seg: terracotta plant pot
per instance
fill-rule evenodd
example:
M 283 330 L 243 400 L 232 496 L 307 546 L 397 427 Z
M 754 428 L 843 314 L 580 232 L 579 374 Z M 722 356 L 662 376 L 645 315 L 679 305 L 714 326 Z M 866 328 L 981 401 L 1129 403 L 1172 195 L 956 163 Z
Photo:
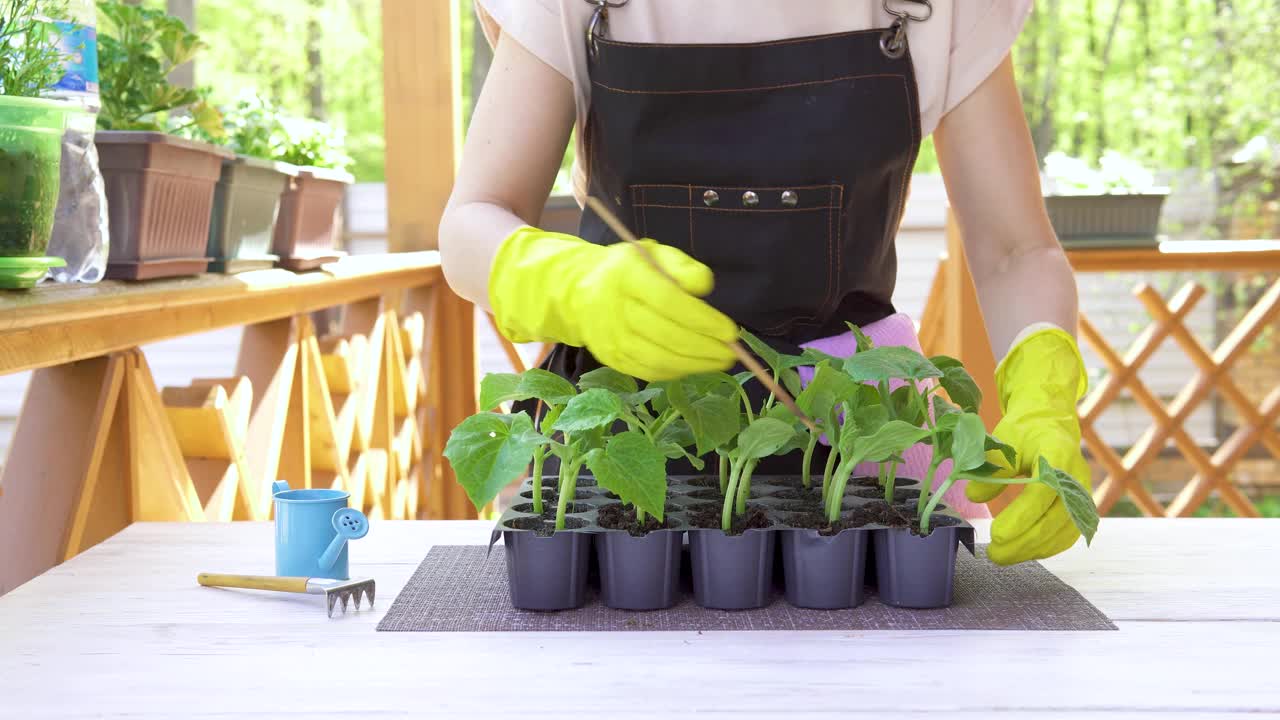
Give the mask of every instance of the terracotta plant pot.
M 274 234 L 273 252 L 279 256 L 279 266 L 294 271 L 312 270 L 341 258 L 345 253 L 336 249 L 337 213 L 347 186 L 355 180 L 351 174 L 336 170 L 304 167 L 299 169 L 298 175 L 282 197 L 279 215 Z
M 208 253 L 213 259 L 209 270 L 216 272 L 234 273 L 273 267 L 279 258 L 270 253 L 282 196 L 297 175 L 298 169 L 291 165 L 242 156 L 224 161 L 221 178 L 217 183 L 209 236 Z
M 208 144 L 154 132 L 102 131 L 95 136 L 109 207 L 110 245 L 107 278 L 142 279 L 197 274 L 206 271 L 209 261 L 206 254 L 215 188 L 221 174 L 223 160 L 235 157 L 231 151 Z

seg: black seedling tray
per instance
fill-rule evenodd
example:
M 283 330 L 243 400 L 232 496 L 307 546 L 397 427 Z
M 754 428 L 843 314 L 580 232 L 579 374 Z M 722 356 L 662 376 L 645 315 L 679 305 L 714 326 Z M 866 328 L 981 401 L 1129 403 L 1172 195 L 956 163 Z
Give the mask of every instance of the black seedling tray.
M 531 480 L 525 481 L 515 502 L 500 517 L 489 544 L 504 537 L 512 604 L 520 609 L 555 610 L 579 607 L 585 601 L 593 540 L 603 603 L 613 608 L 647 610 L 669 607 L 679 599 L 679 578 L 686 535 L 692 568 L 695 600 L 706 608 L 745 609 L 765 605 L 770 600 L 778 546 L 786 600 L 797 607 L 831 609 L 852 607 L 862 603 L 864 583 L 872 575 L 883 603 L 903 607 L 945 607 L 951 603 L 957 545 L 961 544 L 974 553 L 974 530 L 960 515 L 941 505 L 932 513 L 934 532 L 923 538 L 906 529 L 872 522 L 828 535 L 795 525 L 804 514 L 797 510 L 799 477 L 759 475 L 752 480 L 750 505 L 761 509 L 770 526 L 727 536 L 722 530 L 693 527 L 692 514 L 709 503 L 720 508 L 718 481 L 713 476 L 672 477 L 669 487 L 665 518 L 669 527 L 637 537 L 625 530 L 605 529 L 598 522 L 600 508 L 620 502 L 588 477 L 581 478 L 564 529 L 553 533 L 555 478 L 544 478 L 544 521 L 532 512 Z M 850 481 L 842 504 L 843 514 L 853 514 L 884 499 L 881 489 Z M 902 512 L 912 518 L 919 481 L 899 478 L 896 495 L 911 504 Z

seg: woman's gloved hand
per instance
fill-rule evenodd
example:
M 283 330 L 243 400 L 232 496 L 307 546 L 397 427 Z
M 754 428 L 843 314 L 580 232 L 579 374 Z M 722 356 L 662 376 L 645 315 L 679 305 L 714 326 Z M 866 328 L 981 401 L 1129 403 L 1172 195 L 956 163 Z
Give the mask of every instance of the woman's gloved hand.
M 1056 326 L 1035 331 L 1016 343 L 997 369 L 996 377 L 1003 417 L 992 434 L 1017 450 L 1017 464 L 1009 468 L 1008 476 L 1027 476 L 1037 471 L 1040 456 L 1091 489 L 1090 469 L 1081 452 L 1081 435 L 1076 406 L 1088 386 L 1083 363 L 1075 338 Z M 992 522 L 989 556 L 994 563 L 1006 565 L 1056 555 L 1071 547 L 1080 535 L 1055 492 L 1046 486 L 1031 483 Z M 1009 486 L 970 481 L 965 494 L 973 502 L 989 502 Z M 995 452 L 988 455 L 991 462 L 1009 467 L 1002 454 Z
M 602 363 L 624 373 L 649 381 L 672 379 L 691 374 L 729 369 L 735 359 L 727 343 L 737 338 L 737 325 L 700 298 L 712 291 L 713 277 L 709 268 L 675 248 L 644 240 L 655 259 L 679 284 L 673 283 L 653 269 L 637 249 L 624 243 L 607 246 L 595 245 L 576 237 L 525 227 L 516 230 L 499 248 L 489 274 L 489 299 L 500 331 L 513 342 L 558 342 L 586 348 Z

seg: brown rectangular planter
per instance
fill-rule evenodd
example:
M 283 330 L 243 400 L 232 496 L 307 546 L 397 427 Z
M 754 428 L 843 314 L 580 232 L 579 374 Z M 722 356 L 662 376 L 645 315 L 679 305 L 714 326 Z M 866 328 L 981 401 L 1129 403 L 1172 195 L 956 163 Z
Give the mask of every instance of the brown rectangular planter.
M 1064 246 L 1106 246 L 1125 247 L 1153 245 L 1157 239 L 1161 211 L 1167 192 L 1088 195 L 1050 195 L 1045 197 L 1046 208 L 1055 231 Z
M 234 157 L 231 151 L 211 145 L 156 132 L 100 131 L 95 136 L 109 209 L 110 252 L 106 277 L 121 279 L 142 279 L 197 274 L 206 271 L 209 259 L 206 254 L 215 186 L 220 176 L 224 159 Z
M 224 161 L 221 177 L 217 184 L 209 235 L 208 253 L 213 259 L 209 269 L 213 272 L 235 273 L 273 267 L 279 258 L 270 253 L 282 196 L 298 173 L 296 166 L 250 157 L 239 156 Z
M 294 271 L 312 270 L 341 258 L 345 253 L 336 249 L 336 216 L 346 188 L 355 180 L 349 173 L 329 169 L 304 167 L 299 169 L 298 175 L 283 196 L 274 237 L 273 252 L 280 257 L 279 266 Z

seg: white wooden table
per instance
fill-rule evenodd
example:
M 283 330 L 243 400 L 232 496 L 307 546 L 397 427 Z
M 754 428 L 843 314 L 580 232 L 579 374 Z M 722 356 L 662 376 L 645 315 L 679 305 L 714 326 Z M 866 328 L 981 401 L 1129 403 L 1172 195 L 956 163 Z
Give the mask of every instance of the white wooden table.
M 819 717 L 941 717 L 937 712 L 1052 717 L 1208 717 L 1258 711 L 1280 714 L 1280 520 L 1106 520 L 1091 551 L 1078 547 L 1046 564 L 1116 621 L 1119 632 L 1065 632 L 539 633 L 468 634 L 376 633 L 375 625 L 432 544 L 483 543 L 491 526 L 484 522 L 383 522 L 353 548 L 352 573 L 378 580 L 378 610 L 327 620 L 319 598 L 200 588 L 194 581 L 198 571 L 269 572 L 273 563 L 270 525 L 139 524 L 0 598 L 0 718 L 90 717 L 172 718 L 299 717 L 492 717 L 673 718 L 705 714 L 736 718 Z

